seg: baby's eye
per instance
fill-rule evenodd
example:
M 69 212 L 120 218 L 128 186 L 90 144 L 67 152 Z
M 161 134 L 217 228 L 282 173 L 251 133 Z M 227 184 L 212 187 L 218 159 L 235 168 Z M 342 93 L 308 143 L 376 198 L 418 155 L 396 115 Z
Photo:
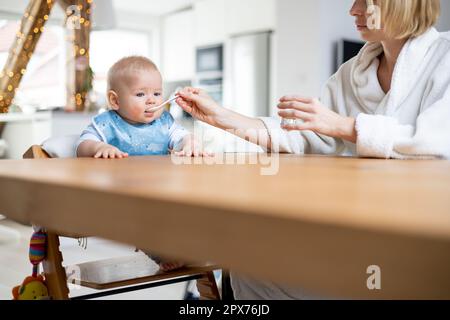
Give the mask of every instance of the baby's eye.
M 154 93 L 154 95 L 158 97 L 161 96 L 161 93 Z
M 137 93 L 136 96 L 139 97 L 144 97 L 145 95 L 145 93 L 139 92 L 141 93 Z

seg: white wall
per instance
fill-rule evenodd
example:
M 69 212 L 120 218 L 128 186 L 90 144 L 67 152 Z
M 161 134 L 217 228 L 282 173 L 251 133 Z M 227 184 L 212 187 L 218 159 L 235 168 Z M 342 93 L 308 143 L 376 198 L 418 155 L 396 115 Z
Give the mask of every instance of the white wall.
M 225 31 L 227 35 L 234 35 L 253 32 L 272 30 L 275 24 L 275 17 L 274 13 L 275 9 L 278 4 L 279 0 L 226 0 L 225 9 L 226 25 L 226 29 Z
M 195 73 L 194 20 L 194 13 L 192 9 L 188 9 L 166 16 L 162 19 L 161 30 L 161 47 L 162 57 L 161 70 L 163 75 L 164 81 L 187 81 L 192 79 Z
M 276 36 L 277 46 L 275 50 L 276 60 L 276 68 L 275 75 L 277 98 L 287 94 L 294 94 L 313 95 L 319 91 L 320 80 L 321 58 L 319 54 L 320 42 L 320 28 L 318 28 L 319 14 L 320 5 L 318 1 L 277 0 L 276 19 Z
M 359 34 L 354 25 L 355 20 L 349 13 L 354 1 L 355 0 L 341 0 L 337 1 L 331 0 L 320 0 L 320 10 L 321 14 L 319 22 L 321 39 L 320 40 L 321 72 L 320 77 L 320 81 L 323 85 L 335 71 L 336 53 L 336 45 L 338 41 L 344 38 L 351 40 L 360 40 Z
M 161 17 L 153 16 L 149 14 L 138 14 L 124 11 L 120 11 L 116 9 L 116 14 L 117 28 L 127 30 L 135 30 L 147 33 L 148 35 L 150 52 L 149 53 L 150 57 L 157 65 L 161 64 L 160 36 L 161 34 Z
M 437 29 L 440 31 L 450 31 L 450 0 L 441 0 L 441 16 L 439 21 L 437 25 Z
M 226 16 L 225 11 L 227 0 L 204 0 L 202 1 L 197 1 L 194 5 L 194 33 L 195 45 L 199 47 L 202 46 L 214 45 L 223 42 L 226 38 Z
M 319 96 L 323 86 L 334 71 L 336 56 L 335 46 L 339 40 L 343 38 L 359 40 L 359 36 L 354 27 L 354 18 L 348 14 L 354 0 L 308 0 L 304 1 L 292 0 L 277 0 L 277 24 L 276 31 L 278 44 L 276 50 L 277 69 L 275 73 L 276 77 L 276 91 L 278 97 L 288 94 L 297 94 L 309 96 Z

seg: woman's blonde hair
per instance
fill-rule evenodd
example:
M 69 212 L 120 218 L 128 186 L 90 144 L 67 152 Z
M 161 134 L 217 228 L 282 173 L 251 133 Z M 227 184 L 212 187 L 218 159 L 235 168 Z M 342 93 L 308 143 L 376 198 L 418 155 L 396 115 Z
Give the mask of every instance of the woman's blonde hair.
M 384 23 L 384 27 L 386 34 L 390 37 L 397 39 L 403 39 L 411 37 L 417 37 L 425 33 L 430 28 L 435 25 L 440 15 L 440 0 L 378 0 L 374 2 L 379 5 L 381 9 L 381 18 Z

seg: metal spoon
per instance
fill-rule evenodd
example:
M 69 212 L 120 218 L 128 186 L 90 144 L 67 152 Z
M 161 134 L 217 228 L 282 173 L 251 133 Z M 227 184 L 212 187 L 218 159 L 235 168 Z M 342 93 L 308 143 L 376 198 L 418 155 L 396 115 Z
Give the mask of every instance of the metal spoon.
M 155 112 L 164 107 L 165 107 L 165 105 L 179 98 L 179 96 L 176 96 L 172 98 L 167 100 L 160 105 L 159 106 L 150 108 L 145 110 L 147 112 Z

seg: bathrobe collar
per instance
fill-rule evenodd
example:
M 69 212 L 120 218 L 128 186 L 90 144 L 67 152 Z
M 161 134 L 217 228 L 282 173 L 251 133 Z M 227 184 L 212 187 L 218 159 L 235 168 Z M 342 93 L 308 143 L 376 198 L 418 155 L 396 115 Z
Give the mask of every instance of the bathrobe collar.
M 374 61 L 383 51 L 381 43 L 377 42 L 367 43 L 358 55 L 352 67 L 351 74 L 351 85 L 358 102 L 365 111 L 370 114 L 378 114 L 393 115 L 414 88 L 414 84 L 421 75 L 426 67 L 425 60 L 433 43 L 439 38 L 439 32 L 434 28 L 430 28 L 426 33 L 421 36 L 409 39 L 402 49 L 396 64 L 393 75 L 390 92 L 384 98 L 378 80 L 376 71 L 379 63 Z

